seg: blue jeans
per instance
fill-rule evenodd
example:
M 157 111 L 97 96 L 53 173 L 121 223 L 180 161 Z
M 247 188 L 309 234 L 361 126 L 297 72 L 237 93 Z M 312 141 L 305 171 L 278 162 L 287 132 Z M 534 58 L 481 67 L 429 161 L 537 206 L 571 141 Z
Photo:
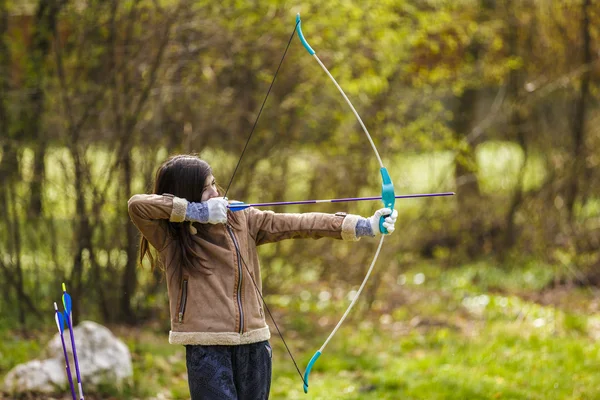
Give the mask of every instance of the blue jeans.
M 244 345 L 216 346 L 186 345 L 186 359 L 188 374 L 188 381 L 192 400 L 268 400 L 270 390 L 272 366 L 271 354 L 272 350 L 267 340 L 262 342 Z

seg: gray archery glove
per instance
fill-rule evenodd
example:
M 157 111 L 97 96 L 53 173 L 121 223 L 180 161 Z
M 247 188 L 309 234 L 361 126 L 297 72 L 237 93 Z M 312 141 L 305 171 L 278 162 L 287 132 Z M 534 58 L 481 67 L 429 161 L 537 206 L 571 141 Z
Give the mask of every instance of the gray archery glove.
M 223 224 L 227 222 L 227 209 L 228 201 L 222 197 L 218 197 L 209 199 L 206 203 L 208 207 L 208 224 L 216 224 L 221 223 Z
M 214 224 L 222 223 L 223 224 L 227 222 L 227 209 L 228 201 L 222 197 L 215 198 L 211 198 L 205 202 L 197 203 L 188 203 L 185 220 L 194 222 Z

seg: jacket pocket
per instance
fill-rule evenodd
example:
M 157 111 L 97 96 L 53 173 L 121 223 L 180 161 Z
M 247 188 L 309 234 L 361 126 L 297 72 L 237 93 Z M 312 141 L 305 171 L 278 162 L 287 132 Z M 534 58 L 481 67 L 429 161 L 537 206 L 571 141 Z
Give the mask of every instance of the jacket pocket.
M 184 277 L 183 281 L 182 279 L 180 298 L 179 297 L 178 312 L 178 321 L 179 323 L 183 323 L 185 312 L 187 300 L 188 282 L 188 278 Z

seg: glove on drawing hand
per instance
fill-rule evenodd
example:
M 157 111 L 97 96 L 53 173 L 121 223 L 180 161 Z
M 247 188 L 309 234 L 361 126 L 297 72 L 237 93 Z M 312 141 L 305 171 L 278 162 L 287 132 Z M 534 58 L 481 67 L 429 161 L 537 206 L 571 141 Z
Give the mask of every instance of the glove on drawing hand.
M 222 197 L 208 199 L 206 203 L 208 207 L 208 224 L 216 224 L 221 223 L 223 224 L 227 222 L 227 209 L 228 201 Z
M 207 223 L 211 224 L 226 223 L 227 221 L 227 209 L 228 201 L 222 197 L 212 198 L 205 202 L 197 203 L 189 203 L 186 212 L 186 220 L 194 222 Z
M 397 210 L 392 211 L 388 208 L 383 208 L 376 211 L 374 215 L 369 218 L 373 234 L 377 235 L 384 233 L 380 231 L 379 223 L 381 216 L 388 215 L 384 220 L 383 225 L 390 235 L 395 229 L 395 224 L 398 214 Z

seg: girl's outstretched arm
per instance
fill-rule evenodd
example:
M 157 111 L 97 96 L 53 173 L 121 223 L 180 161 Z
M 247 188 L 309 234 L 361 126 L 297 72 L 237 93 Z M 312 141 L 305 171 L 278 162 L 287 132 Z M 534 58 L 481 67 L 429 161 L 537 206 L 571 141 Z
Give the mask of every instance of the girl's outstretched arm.
M 264 211 L 252 208 L 241 211 L 247 213 L 249 231 L 257 245 L 275 242 L 287 239 L 306 238 L 318 239 L 324 237 L 354 241 L 358 240 L 363 236 L 375 236 L 381 233 L 379 227 L 379 218 L 383 215 L 390 214 L 390 209 L 379 209 L 371 218 L 364 218 L 358 215 L 343 213 L 330 214 L 322 213 L 275 213 L 271 211 Z M 389 215 L 384 223 L 390 233 L 394 230 L 394 226 L 398 212 Z

